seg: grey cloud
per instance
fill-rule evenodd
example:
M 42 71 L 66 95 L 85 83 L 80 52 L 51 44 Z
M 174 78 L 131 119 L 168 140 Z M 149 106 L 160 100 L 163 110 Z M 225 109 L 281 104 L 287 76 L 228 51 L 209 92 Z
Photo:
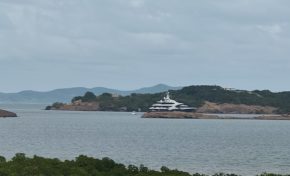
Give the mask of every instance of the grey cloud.
M 13 91 L 14 86 L 20 89 L 46 89 L 76 85 L 81 86 L 106 86 L 118 88 L 133 88 L 162 82 L 174 85 L 199 84 L 218 84 L 240 88 L 267 88 L 275 90 L 288 90 L 290 85 L 285 83 L 286 75 L 290 73 L 289 68 L 290 63 L 288 47 L 290 43 L 290 2 L 286 0 L 199 0 L 195 1 L 189 0 L 127 0 L 24 0 L 0 0 L 0 55 L 1 81 L 5 78 L 6 73 L 20 75 L 21 79 L 31 81 L 28 85 L 6 81 L 12 85 L 2 89 Z M 87 74 L 94 75 L 104 75 L 112 81 L 91 77 L 91 82 L 83 79 Z M 273 85 L 266 79 L 264 75 L 280 78 L 274 80 L 278 83 Z M 13 72 L 6 67 L 13 65 L 17 71 Z M 76 78 L 63 81 L 70 75 Z M 9 76 L 15 80 L 18 76 Z M 168 77 L 175 74 L 176 78 Z M 41 85 L 37 83 L 48 81 Z M 51 72 L 51 68 L 55 69 Z

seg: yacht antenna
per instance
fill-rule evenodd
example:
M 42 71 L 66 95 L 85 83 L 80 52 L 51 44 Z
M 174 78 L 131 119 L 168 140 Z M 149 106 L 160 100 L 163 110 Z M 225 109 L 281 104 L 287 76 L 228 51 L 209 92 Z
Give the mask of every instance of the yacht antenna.
M 170 96 L 169 91 L 167 91 L 166 96 L 167 99 L 170 99 Z

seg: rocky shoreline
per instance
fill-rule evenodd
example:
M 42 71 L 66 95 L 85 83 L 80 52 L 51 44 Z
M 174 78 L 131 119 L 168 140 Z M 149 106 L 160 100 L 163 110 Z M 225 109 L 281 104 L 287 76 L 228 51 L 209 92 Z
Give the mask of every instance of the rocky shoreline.
M 214 114 L 209 114 L 190 112 L 147 112 L 143 114 L 142 118 L 152 118 L 171 119 L 236 119 L 255 120 L 290 120 L 290 115 L 278 115 L 274 114 L 268 115 L 261 115 L 253 114 L 253 117 L 239 117 L 238 114 L 235 118 L 235 115 L 229 116 L 222 116 Z
M 214 119 L 218 118 L 218 116 L 212 115 L 207 115 L 202 113 L 184 112 L 147 112 L 143 114 L 142 118 L 155 118 L 172 119 Z
M 198 113 L 208 113 L 227 114 L 275 114 L 275 111 L 276 113 L 278 109 L 274 107 L 268 106 L 249 105 L 241 104 L 231 104 L 227 103 L 219 104 L 211 102 L 206 101 L 203 106 L 199 107 L 197 110 Z
M 3 110 L 0 109 L 0 118 L 11 117 L 17 117 L 17 114 L 9 111 Z
M 75 103 L 67 104 L 59 103 L 55 103 L 55 104 L 51 106 L 48 106 L 44 109 L 47 110 L 55 110 L 72 111 L 99 111 L 100 109 L 100 107 L 98 103 L 96 102 L 73 102 Z

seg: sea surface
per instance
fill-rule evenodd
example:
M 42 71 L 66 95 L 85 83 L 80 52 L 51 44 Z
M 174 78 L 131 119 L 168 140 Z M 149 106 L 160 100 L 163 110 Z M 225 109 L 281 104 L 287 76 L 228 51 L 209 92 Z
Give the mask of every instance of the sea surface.
M 82 112 L 48 111 L 42 110 L 46 105 L 0 105 L 0 108 L 11 110 L 18 114 L 19 118 L 0 118 L 0 155 L 10 158 L 16 153 L 23 152 L 29 156 L 38 155 L 48 157 L 56 157 L 62 159 L 72 159 L 81 154 L 99 158 L 108 157 L 125 164 L 144 165 L 152 169 L 159 169 L 162 165 L 173 169 L 175 168 L 192 173 L 196 172 L 210 174 L 218 172 L 235 173 L 243 175 L 253 175 L 264 172 L 285 173 L 290 173 L 290 121 L 231 120 L 187 120 L 165 119 L 140 119 L 141 113 L 134 116 L 130 113 L 108 112 Z

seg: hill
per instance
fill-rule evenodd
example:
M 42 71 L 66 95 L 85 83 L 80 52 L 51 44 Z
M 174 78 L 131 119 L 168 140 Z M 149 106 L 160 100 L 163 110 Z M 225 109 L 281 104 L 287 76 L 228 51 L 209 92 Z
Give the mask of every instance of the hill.
M 239 106 L 233 106 L 229 108 L 230 105 L 240 105 L 243 109 L 250 109 L 252 113 L 290 113 L 290 92 L 281 92 L 275 93 L 268 90 L 257 90 L 251 91 L 230 89 L 226 89 L 219 86 L 189 86 L 178 90 L 170 90 L 173 99 L 195 107 L 202 107 L 205 105 L 209 105 L 208 102 L 225 107 L 227 109 L 235 108 L 236 113 L 239 113 Z M 54 109 L 73 110 L 81 105 L 85 111 L 86 103 L 94 106 L 95 110 L 106 111 L 139 111 L 137 110 L 147 111 L 152 104 L 163 97 L 165 93 L 143 94 L 132 93 L 131 95 L 114 97 L 112 94 L 107 93 L 97 96 L 89 92 L 82 96 L 74 97 L 71 104 L 67 105 L 59 103 L 53 105 L 46 109 Z M 205 109 L 203 112 L 207 112 Z
M 42 104 L 49 104 L 55 102 L 62 102 L 66 103 L 71 101 L 72 98 L 79 95 L 83 95 L 84 93 L 89 91 L 92 92 L 97 95 L 102 95 L 100 94 L 106 93 L 117 94 L 125 96 L 134 93 L 154 93 L 163 92 L 169 90 L 174 90 L 181 89 L 181 87 L 173 87 L 163 84 L 159 84 L 151 87 L 147 87 L 134 90 L 125 91 L 103 87 L 86 88 L 82 87 L 59 89 L 54 90 L 45 92 L 34 91 L 28 90 L 30 91 L 24 91 L 16 93 L 0 93 L 0 103 L 8 103 L 6 104 L 13 103 L 21 103 L 25 104 L 29 103 Z

